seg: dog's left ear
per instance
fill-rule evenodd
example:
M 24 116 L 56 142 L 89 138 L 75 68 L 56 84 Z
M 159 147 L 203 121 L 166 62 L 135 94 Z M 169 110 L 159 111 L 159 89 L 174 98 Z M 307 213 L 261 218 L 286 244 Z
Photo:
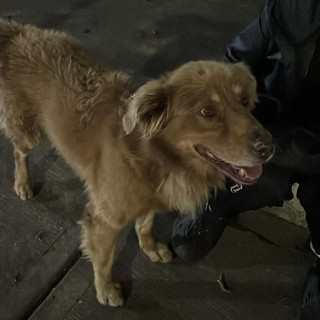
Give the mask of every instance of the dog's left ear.
M 248 96 L 251 97 L 252 103 L 254 103 L 258 102 L 257 93 L 256 91 L 257 87 L 257 83 L 255 78 L 251 71 L 249 66 L 243 62 L 239 62 L 232 65 L 233 78 L 235 82 L 235 84 L 239 85 L 244 88 L 247 93 Z
M 123 126 L 126 134 L 130 134 L 136 127 L 141 131 L 143 137 L 150 138 L 159 132 L 165 125 L 168 118 L 169 109 L 168 106 L 168 96 L 164 84 L 159 81 L 161 80 L 153 80 L 148 82 L 137 90 L 132 97 L 127 103 L 127 110 L 123 118 Z
M 249 82 L 251 82 L 253 86 L 256 86 L 256 81 L 254 76 L 251 71 L 250 67 L 244 62 L 240 62 L 233 64 L 231 68 L 235 75 L 239 75 L 240 77 L 244 78 Z

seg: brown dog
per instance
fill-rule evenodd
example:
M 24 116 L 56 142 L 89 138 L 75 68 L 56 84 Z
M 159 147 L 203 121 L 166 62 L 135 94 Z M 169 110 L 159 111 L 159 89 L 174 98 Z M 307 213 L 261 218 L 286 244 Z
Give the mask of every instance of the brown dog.
M 241 184 L 253 184 L 262 173 L 262 164 L 272 156 L 274 149 L 270 135 L 250 114 L 257 100 L 255 79 L 244 64 L 229 65 L 215 62 L 190 62 L 176 70 L 146 84 L 135 91 L 127 75 L 117 72 L 110 72 L 88 59 L 75 40 L 64 33 L 41 29 L 0 20 L 0 124 L 13 144 L 15 161 L 15 190 L 22 200 L 32 197 L 32 190 L 29 180 L 26 163 L 27 154 L 37 144 L 43 133 L 47 135 L 59 152 L 85 183 L 90 200 L 87 209 L 87 215 L 83 222 L 83 238 L 82 247 L 93 263 L 97 296 L 100 303 L 116 307 L 123 304 L 120 286 L 112 281 L 111 270 L 117 233 L 130 221 L 136 219 L 136 228 L 140 246 L 152 261 L 169 262 L 172 254 L 165 245 L 155 242 L 151 234 L 154 212 L 159 211 L 178 210 L 184 213 L 193 213 L 199 205 L 207 199 L 210 190 L 224 188 L 226 175 Z

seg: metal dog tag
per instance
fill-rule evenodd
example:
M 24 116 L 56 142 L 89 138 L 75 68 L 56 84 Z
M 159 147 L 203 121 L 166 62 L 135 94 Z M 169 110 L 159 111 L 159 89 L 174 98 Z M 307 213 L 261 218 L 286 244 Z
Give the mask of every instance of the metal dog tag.
M 233 193 L 235 193 L 241 190 L 242 190 L 243 186 L 241 184 L 237 184 L 236 182 L 236 184 L 230 187 L 230 191 Z

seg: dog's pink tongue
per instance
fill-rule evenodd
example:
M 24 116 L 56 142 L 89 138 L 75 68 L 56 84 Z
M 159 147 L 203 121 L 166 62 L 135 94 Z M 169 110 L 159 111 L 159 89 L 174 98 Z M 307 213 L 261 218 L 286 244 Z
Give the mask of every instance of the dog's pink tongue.
M 246 176 L 251 179 L 254 180 L 256 180 L 261 176 L 263 169 L 261 164 L 253 167 L 247 167 L 245 168 L 246 172 Z

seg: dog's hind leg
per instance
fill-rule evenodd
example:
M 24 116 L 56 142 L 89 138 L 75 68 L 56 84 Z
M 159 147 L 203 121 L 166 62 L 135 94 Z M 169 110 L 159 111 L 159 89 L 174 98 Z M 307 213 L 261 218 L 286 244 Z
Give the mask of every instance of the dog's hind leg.
M 15 171 L 14 176 L 14 189 L 18 196 L 23 200 L 30 199 L 33 195 L 33 193 L 29 177 L 27 162 L 27 156 L 31 149 L 37 145 L 41 137 L 41 132 L 36 120 L 36 114 L 34 113 L 32 104 L 25 102 L 26 98 L 20 99 L 9 90 L 2 92 L 0 91 L 6 99 L 1 99 L 0 110 L 0 125 L 8 139 L 10 140 L 13 145 L 14 149 Z
M 97 295 L 97 299 L 101 304 L 116 307 L 123 305 L 124 300 L 122 296 L 121 287 L 119 283 L 112 281 L 111 269 L 113 264 L 116 240 L 117 235 L 121 229 L 110 225 L 100 216 L 93 213 L 94 208 L 92 204 L 88 204 L 86 208 L 87 213 L 85 219 L 81 222 L 82 228 L 82 241 L 81 248 L 85 254 L 91 259 L 94 271 L 94 281 Z
M 29 151 L 37 144 L 35 142 L 25 136 L 22 135 L 14 138 L 12 141 L 14 148 L 15 170 L 14 179 L 15 177 L 14 185 L 14 189 L 18 196 L 23 200 L 29 199 L 33 197 L 33 192 L 30 181 L 27 163 L 27 158 Z
M 139 241 L 140 248 L 144 251 L 145 254 L 149 257 L 151 261 L 156 262 L 167 263 L 172 260 L 172 253 L 166 245 L 161 243 L 156 243 L 155 239 L 153 238 L 152 231 L 153 222 L 155 213 L 153 212 L 148 214 L 141 216 L 137 218 L 135 224 L 135 228 Z

